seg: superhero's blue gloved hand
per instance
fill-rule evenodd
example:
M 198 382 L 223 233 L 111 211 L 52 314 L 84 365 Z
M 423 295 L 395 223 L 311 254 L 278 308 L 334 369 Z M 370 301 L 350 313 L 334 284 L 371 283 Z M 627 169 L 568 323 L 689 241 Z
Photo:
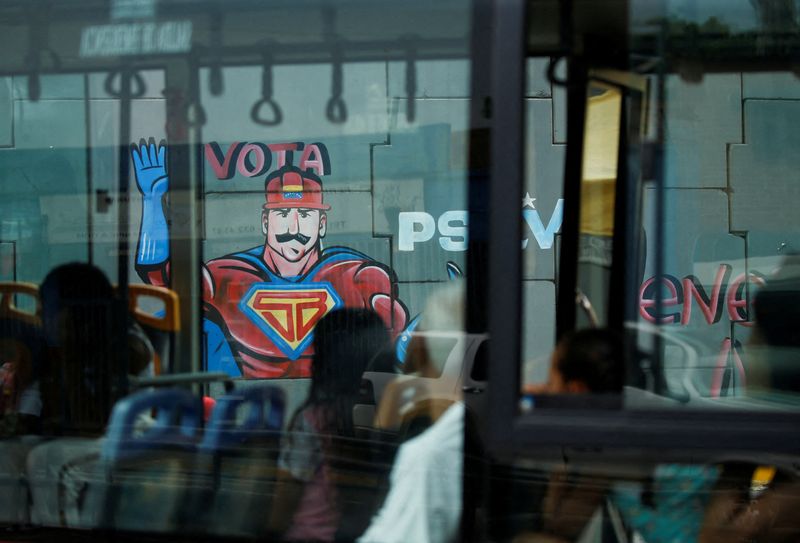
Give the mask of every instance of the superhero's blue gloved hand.
M 162 139 L 157 146 L 153 137 L 147 142 L 141 138 L 139 145 L 131 144 L 131 152 L 138 189 L 145 197 L 155 194 L 164 195 L 168 189 L 169 182 L 166 170 L 166 143 Z
M 162 140 L 157 146 L 152 136 L 147 142 L 141 138 L 139 145 L 131 144 L 131 150 L 137 186 L 143 196 L 142 217 L 136 264 L 146 266 L 151 266 L 165 263 L 169 257 L 169 233 L 162 203 L 162 199 L 169 187 L 169 181 L 166 170 L 166 143 Z

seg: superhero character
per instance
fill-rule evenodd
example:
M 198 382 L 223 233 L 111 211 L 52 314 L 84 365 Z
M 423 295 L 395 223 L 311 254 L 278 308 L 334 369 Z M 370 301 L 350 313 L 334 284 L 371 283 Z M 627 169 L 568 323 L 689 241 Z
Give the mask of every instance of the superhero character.
M 309 377 L 313 326 L 328 312 L 341 307 L 365 307 L 375 310 L 395 336 L 405 329 L 408 319 L 407 309 L 397 298 L 396 277 L 390 268 L 352 249 L 340 247 L 322 249 L 321 240 L 326 234 L 328 205 L 324 203 L 321 178 L 288 164 L 268 175 L 265 183 L 266 199 L 262 212 L 261 223 L 265 244 L 209 261 L 202 266 L 202 292 L 204 304 L 204 330 L 206 338 L 207 369 L 253 378 Z M 137 185 L 143 197 L 142 219 L 136 262 L 137 272 L 146 283 L 165 286 L 169 284 L 169 238 L 162 200 L 168 189 L 165 142 L 158 144 L 152 139 L 131 146 Z

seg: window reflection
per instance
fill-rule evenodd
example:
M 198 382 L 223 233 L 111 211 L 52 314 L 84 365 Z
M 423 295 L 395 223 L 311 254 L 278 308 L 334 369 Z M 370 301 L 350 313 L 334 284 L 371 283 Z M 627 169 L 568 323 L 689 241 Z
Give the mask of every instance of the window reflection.
M 607 315 L 615 215 L 615 201 L 622 116 L 622 94 L 620 89 L 597 82 L 591 82 L 588 90 L 585 125 L 580 209 L 578 277 L 579 305 L 578 322 L 598 326 L 607 323 Z

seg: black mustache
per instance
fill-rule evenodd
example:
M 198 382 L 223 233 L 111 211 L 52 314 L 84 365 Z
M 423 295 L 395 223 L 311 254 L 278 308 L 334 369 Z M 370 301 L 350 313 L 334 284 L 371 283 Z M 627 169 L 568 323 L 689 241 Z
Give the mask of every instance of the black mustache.
M 300 233 L 293 234 L 289 233 L 285 233 L 283 234 L 277 234 L 276 237 L 277 242 L 281 243 L 285 243 L 290 241 L 295 240 L 299 242 L 303 245 L 307 244 L 311 238 Z

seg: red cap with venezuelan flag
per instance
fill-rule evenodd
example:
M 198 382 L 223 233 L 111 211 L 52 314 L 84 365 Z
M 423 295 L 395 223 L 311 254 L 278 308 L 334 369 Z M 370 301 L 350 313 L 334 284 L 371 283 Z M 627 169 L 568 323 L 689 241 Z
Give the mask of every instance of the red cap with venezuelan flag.
M 300 208 L 326 210 L 330 209 L 330 205 L 324 204 L 323 199 L 322 181 L 318 176 L 310 171 L 305 171 L 288 164 L 268 175 L 265 183 L 266 199 L 265 209 Z

